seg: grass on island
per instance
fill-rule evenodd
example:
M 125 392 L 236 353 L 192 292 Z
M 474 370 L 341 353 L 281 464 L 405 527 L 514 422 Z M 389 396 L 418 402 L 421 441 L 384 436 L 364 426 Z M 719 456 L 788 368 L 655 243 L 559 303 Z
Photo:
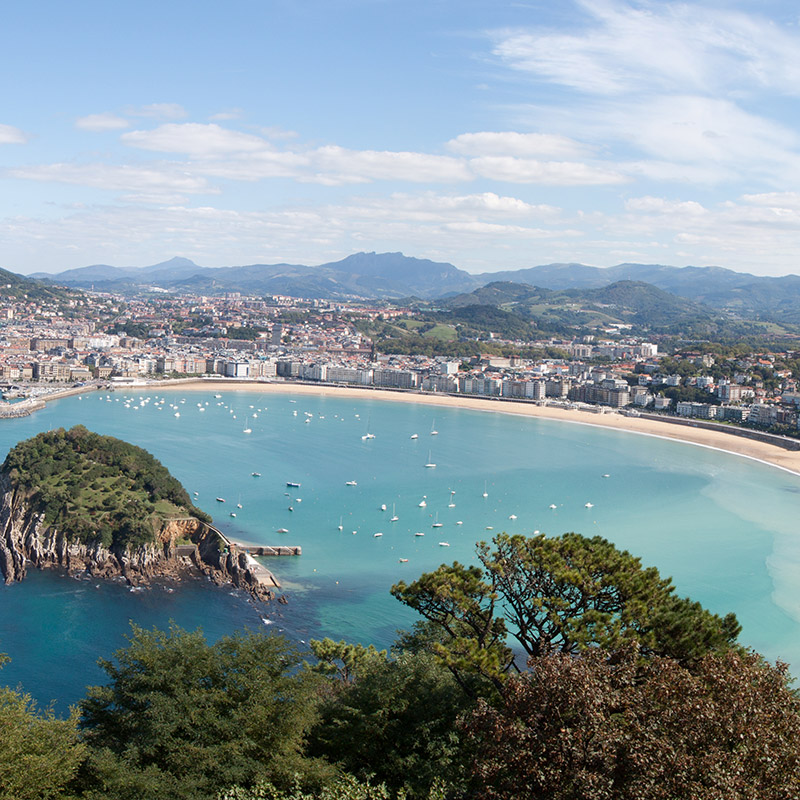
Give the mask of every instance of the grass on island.
M 79 425 L 67 431 L 62 428 L 38 435 L 15 446 L 7 456 L 2 469 L 14 488 L 24 492 L 28 504 L 36 511 L 44 515 L 45 523 L 65 533 L 69 539 L 87 543 L 96 543 L 119 550 L 153 543 L 165 520 L 190 516 L 209 522 L 211 518 L 193 505 L 186 491 L 161 463 L 145 450 L 113 437 L 96 434 Z

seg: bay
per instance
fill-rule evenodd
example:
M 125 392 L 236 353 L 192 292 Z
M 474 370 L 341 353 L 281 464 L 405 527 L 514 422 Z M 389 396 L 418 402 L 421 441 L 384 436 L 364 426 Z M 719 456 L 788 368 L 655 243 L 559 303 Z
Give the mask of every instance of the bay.
M 301 644 L 322 636 L 390 646 L 399 628 L 409 628 L 417 617 L 391 597 L 388 589 L 400 579 L 408 581 L 444 562 L 475 563 L 475 543 L 501 532 L 558 534 L 569 530 L 606 537 L 672 577 L 678 590 L 720 614 L 734 611 L 743 625 L 742 641 L 767 656 L 800 667 L 800 540 L 794 526 L 800 479 L 767 465 L 706 448 L 600 428 L 493 413 L 382 400 L 206 389 L 192 390 L 146 388 L 64 399 L 27 418 L 1 422 L 0 453 L 39 431 L 81 424 L 146 448 L 162 461 L 230 537 L 244 543 L 301 545 L 303 556 L 264 560 L 282 582 L 289 604 L 257 606 L 241 594 L 198 581 L 134 592 L 120 584 L 79 581 L 51 572 L 31 572 L 23 583 L 0 589 L 0 649 L 13 657 L 1 676 L 9 685 L 20 683 L 41 702 L 56 701 L 60 709 L 82 697 L 86 685 L 104 680 L 95 662 L 123 644 L 130 623 L 165 628 L 171 620 L 189 630 L 201 626 L 211 641 L 238 628 L 284 632 Z

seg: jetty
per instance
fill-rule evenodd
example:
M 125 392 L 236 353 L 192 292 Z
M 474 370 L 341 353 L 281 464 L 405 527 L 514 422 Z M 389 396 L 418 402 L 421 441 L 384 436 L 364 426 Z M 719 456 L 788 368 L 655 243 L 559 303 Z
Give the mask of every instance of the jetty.
M 258 561 L 254 557 L 297 556 L 302 555 L 302 548 L 298 546 L 283 545 L 279 546 L 261 545 L 243 545 L 233 541 L 214 525 L 203 521 L 202 525 L 208 533 L 215 535 L 220 540 L 220 549 L 236 557 L 243 555 L 247 562 L 247 568 L 257 584 L 266 588 L 281 588 L 281 584 L 270 570 Z M 190 558 L 199 558 L 198 546 L 194 544 L 180 544 L 175 546 L 175 555 Z M 176 518 L 172 521 L 195 520 L 188 518 Z

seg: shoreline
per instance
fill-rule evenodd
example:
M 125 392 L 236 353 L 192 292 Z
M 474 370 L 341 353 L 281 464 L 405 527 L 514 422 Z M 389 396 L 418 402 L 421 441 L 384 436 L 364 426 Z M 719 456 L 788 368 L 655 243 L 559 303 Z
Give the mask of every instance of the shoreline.
M 393 402 L 416 403 L 435 407 L 456 408 L 542 419 L 602 428 L 675 441 L 719 451 L 756 461 L 800 477 L 800 451 L 788 450 L 774 444 L 747 438 L 731 433 L 647 418 L 625 416 L 614 412 L 601 413 L 521 402 L 505 401 L 476 397 L 462 397 L 381 389 L 292 383 L 232 381 L 209 379 L 192 379 L 187 381 L 157 382 L 130 387 L 121 386 L 116 389 L 153 390 L 158 388 L 189 391 L 222 390 L 268 394 L 287 394 L 362 399 L 372 398 Z

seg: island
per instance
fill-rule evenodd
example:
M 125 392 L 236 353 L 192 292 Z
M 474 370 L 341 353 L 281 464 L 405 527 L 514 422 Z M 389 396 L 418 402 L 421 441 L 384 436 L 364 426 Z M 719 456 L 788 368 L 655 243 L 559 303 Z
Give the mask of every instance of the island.
M 156 578 L 179 580 L 190 575 L 205 576 L 217 584 L 231 583 L 264 601 L 274 596 L 265 575 L 272 576 L 244 551 L 231 544 L 212 524 L 211 517 L 193 504 L 181 483 L 146 450 L 114 437 L 97 434 L 78 424 L 68 430 L 61 428 L 37 435 L 13 447 L 0 468 L 0 569 L 7 584 L 24 579 L 29 564 L 39 568 L 60 568 L 75 576 L 123 580 L 135 587 L 148 585 Z

